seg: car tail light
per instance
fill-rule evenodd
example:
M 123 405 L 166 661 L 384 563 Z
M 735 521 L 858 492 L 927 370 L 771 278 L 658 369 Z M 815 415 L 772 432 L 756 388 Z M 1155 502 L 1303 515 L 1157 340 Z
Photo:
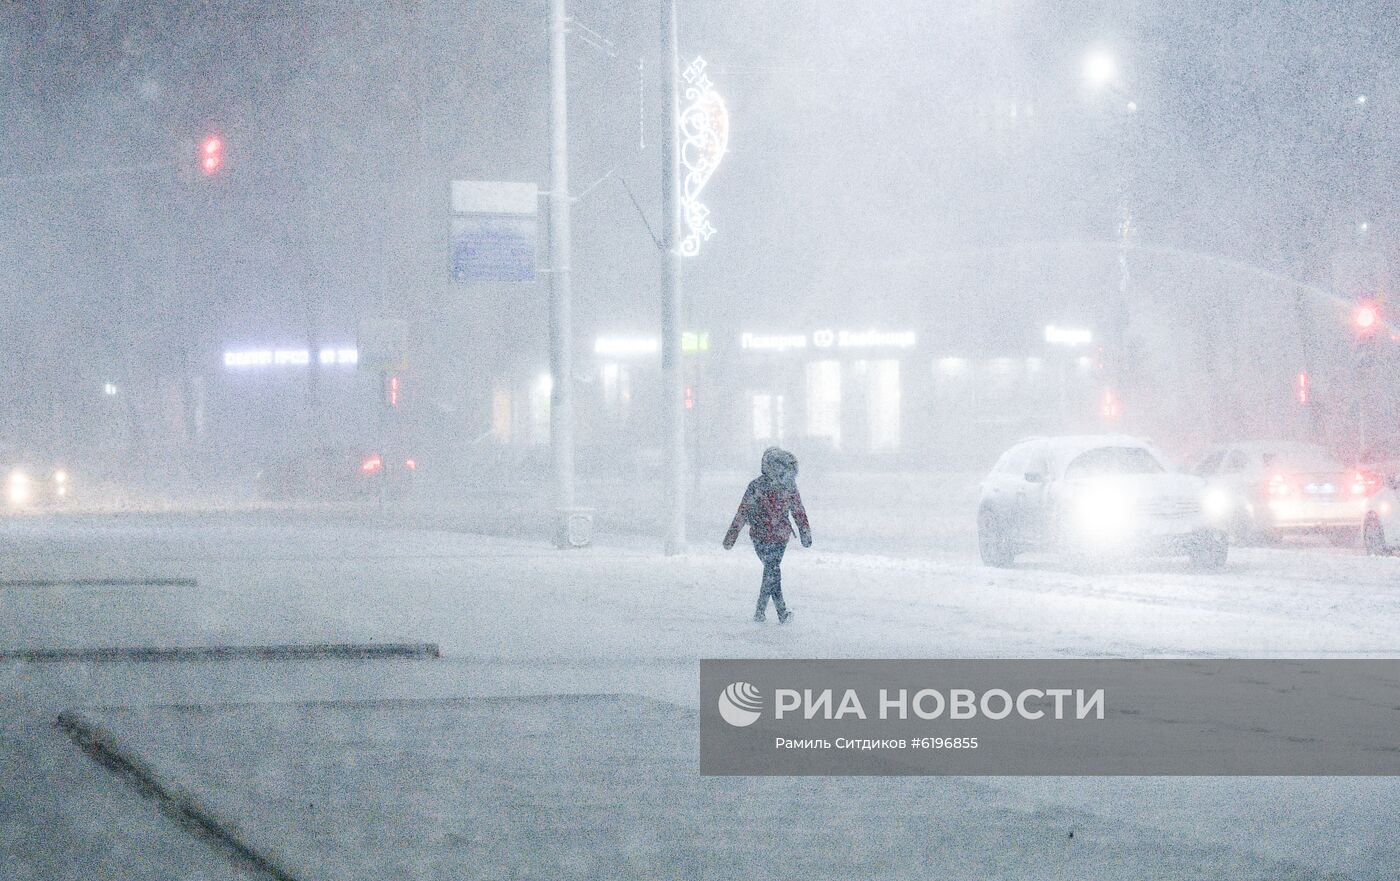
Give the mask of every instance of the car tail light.
M 415 459 L 409 458 L 404 461 L 404 465 L 407 470 L 412 471 L 416 471 L 417 464 Z
M 1266 486 L 1267 495 L 1274 498 L 1286 497 L 1292 493 L 1292 489 L 1286 477 L 1281 474 L 1276 474 L 1271 476 Z
M 1375 472 L 1357 471 L 1353 477 L 1351 490 L 1353 495 L 1364 496 L 1370 496 L 1380 489 L 1382 483 L 1381 476 Z
M 381 470 L 383 466 L 383 459 L 377 454 L 366 457 L 362 462 L 360 468 L 361 472 L 365 474 L 374 474 Z

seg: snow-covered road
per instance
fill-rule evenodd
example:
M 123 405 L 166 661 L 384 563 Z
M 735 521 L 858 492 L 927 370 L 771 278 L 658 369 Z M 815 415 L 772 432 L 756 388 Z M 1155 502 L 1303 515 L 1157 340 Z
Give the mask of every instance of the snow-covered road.
M 727 554 L 713 543 L 683 558 L 661 559 L 643 539 L 618 538 L 578 552 L 557 552 L 534 542 L 420 529 L 394 529 L 266 514 L 16 519 L 0 527 L 0 579 L 197 579 L 197 586 L 81 583 L 0 587 L 0 650 L 321 643 L 434 642 L 443 648 L 439 661 L 315 661 L 122 664 L 0 664 L 0 686 L 7 699 L 5 737 L 48 763 L 8 769 L 1 818 L 9 868 L 24 867 L 7 844 L 43 817 L 57 787 L 98 810 L 120 812 L 121 799 L 74 750 L 69 764 L 47 723 L 57 711 L 97 707 L 605 692 L 636 694 L 694 708 L 700 657 L 1315 657 L 1400 656 L 1400 559 L 1375 559 L 1318 547 L 1236 550 L 1226 571 L 1204 575 L 1167 560 L 1082 572 L 1034 558 L 1010 572 L 982 568 L 969 553 L 948 550 L 879 556 L 793 547 L 784 566 L 785 591 L 799 618 L 789 627 L 750 622 L 760 564 L 745 546 Z M 943 846 L 982 868 L 979 877 L 1062 877 L 1037 871 L 1034 847 L 988 863 L 977 824 L 1019 815 L 1036 831 L 1097 824 L 1119 845 L 1065 866 L 1068 877 L 1158 877 L 1164 851 L 1194 877 L 1226 877 L 1224 866 L 1257 865 L 1259 877 L 1400 878 L 1400 782 L 1386 779 L 999 779 L 849 784 L 854 812 L 886 784 L 919 811 L 942 799 L 958 799 L 957 820 L 941 831 Z M 113 822 L 124 841 L 151 839 L 150 854 L 167 853 L 165 820 Z M 83 876 L 53 856 L 42 873 L 0 872 L 6 878 Z M 919 864 L 895 860 L 867 872 L 884 877 L 918 876 Z

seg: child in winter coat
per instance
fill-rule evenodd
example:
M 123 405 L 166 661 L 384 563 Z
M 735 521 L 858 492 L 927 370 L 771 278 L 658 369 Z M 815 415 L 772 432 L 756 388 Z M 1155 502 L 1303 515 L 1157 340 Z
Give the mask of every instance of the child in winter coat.
M 812 542 L 809 523 L 796 486 L 797 461 L 791 452 L 772 446 L 763 453 L 761 464 L 761 475 L 749 483 L 723 543 L 726 549 L 732 549 L 744 524 L 749 524 L 749 533 L 756 553 L 764 565 L 762 584 L 754 617 L 756 623 L 766 620 L 766 607 L 771 596 L 781 624 L 791 620 L 792 611 L 786 607 L 782 593 L 780 566 L 787 544 L 793 533 L 789 520 L 789 514 L 796 522 L 802 546 L 809 548 Z

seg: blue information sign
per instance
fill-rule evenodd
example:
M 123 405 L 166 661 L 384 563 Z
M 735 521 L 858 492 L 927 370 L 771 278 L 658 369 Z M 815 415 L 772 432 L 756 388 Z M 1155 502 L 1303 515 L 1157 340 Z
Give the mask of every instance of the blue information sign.
M 491 214 L 467 214 L 453 216 L 451 234 L 453 280 L 461 282 L 529 282 L 536 278 L 536 259 L 537 221 L 534 216 Z

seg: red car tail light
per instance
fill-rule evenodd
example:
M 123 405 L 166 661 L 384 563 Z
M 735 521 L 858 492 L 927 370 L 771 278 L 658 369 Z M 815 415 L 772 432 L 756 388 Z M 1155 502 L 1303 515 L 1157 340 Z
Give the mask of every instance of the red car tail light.
M 1353 495 L 1371 496 L 1380 489 L 1382 484 L 1381 476 L 1375 472 L 1357 471 L 1353 477 L 1351 490 Z
M 381 470 L 383 466 L 382 458 L 377 454 L 366 457 L 361 464 L 360 469 L 363 474 L 373 474 Z

